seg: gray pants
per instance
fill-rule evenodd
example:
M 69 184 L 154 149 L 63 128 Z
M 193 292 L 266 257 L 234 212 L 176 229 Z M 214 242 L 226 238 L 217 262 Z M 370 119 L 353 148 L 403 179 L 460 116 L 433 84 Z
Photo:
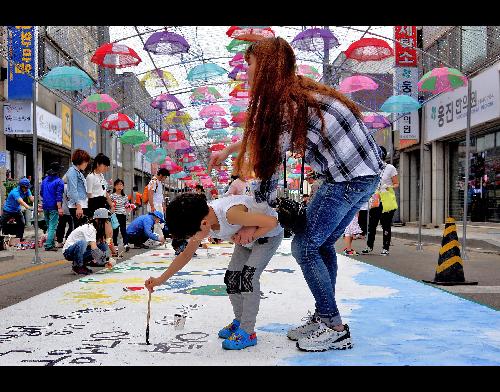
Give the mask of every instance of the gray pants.
M 283 238 L 283 234 L 273 237 L 269 237 L 264 244 L 255 243 L 251 250 L 240 245 L 236 244 L 232 257 L 225 275 L 224 279 L 236 319 L 240 321 L 240 327 L 248 333 L 253 333 L 259 308 L 260 300 L 260 276 L 277 250 Z

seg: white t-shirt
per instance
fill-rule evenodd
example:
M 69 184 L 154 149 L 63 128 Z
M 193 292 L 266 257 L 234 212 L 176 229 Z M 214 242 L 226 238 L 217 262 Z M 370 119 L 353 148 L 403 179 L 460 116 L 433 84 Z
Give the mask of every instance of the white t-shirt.
M 218 219 L 220 227 L 219 231 L 210 230 L 210 236 L 224 240 L 231 240 L 231 237 L 241 229 L 241 225 L 230 224 L 227 220 L 227 211 L 232 207 L 236 205 L 243 205 L 247 207 L 250 212 L 259 213 L 278 218 L 277 212 L 266 203 L 256 203 L 252 196 L 244 195 L 233 195 L 211 201 L 208 204 L 214 211 Z M 263 236 L 268 237 L 273 237 L 280 234 L 284 229 L 278 224 L 278 226 Z
M 393 184 L 392 177 L 398 175 L 397 169 L 392 165 L 387 163 L 382 173 L 381 178 L 380 186 L 384 185 L 388 186 L 392 186 Z
M 155 177 L 153 177 L 148 186 L 148 198 L 152 198 L 155 209 L 159 210 L 159 211 L 163 212 L 163 204 L 164 200 L 163 189 L 163 185 L 161 181 L 160 181 Z M 148 211 L 150 207 L 148 202 Z
M 96 242 L 96 236 L 97 232 L 95 228 L 92 224 L 87 224 L 80 226 L 72 231 L 68 237 L 63 247 L 63 252 L 78 241 L 83 240 L 87 242 Z
M 99 174 L 91 173 L 86 178 L 87 189 L 87 193 L 93 197 L 106 196 L 107 183 L 102 173 Z

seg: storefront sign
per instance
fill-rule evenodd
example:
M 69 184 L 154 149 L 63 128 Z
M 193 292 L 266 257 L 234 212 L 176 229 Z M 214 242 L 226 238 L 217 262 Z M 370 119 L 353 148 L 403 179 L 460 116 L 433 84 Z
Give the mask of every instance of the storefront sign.
M 1 168 L 5 168 L 7 164 L 7 156 L 6 151 L 0 151 L 0 166 Z
M 467 127 L 467 87 L 461 87 L 451 92 L 445 93 L 440 95 L 428 102 L 425 106 L 425 115 L 426 141 L 433 141 L 463 130 Z M 471 84 L 472 88 L 471 95 L 471 127 L 500 117 L 500 95 L 499 62 L 492 67 L 473 78 Z
M 73 132 L 72 136 L 73 144 L 73 149 L 82 149 L 86 151 L 93 157 L 97 155 L 97 133 L 96 128 L 97 124 L 89 118 L 80 113 L 78 110 L 73 110 Z
M 37 136 L 39 137 L 60 145 L 62 144 L 62 120 L 58 117 L 38 106 L 37 107 L 36 113 L 37 123 Z
M 395 63 L 396 67 L 417 67 L 417 52 L 416 48 L 417 44 L 417 31 L 416 26 L 395 26 L 394 32 L 395 40 Z
M 9 58 L 8 67 L 8 96 L 9 100 L 32 100 L 32 87 L 33 81 L 36 76 L 35 57 L 35 46 L 36 38 L 34 26 L 9 26 L 7 39 L 8 43 L 8 54 Z
M 61 103 L 61 108 L 62 130 L 62 144 L 70 149 L 72 148 L 72 142 L 71 131 L 72 127 L 71 120 L 71 108 L 66 105 Z
M 396 128 L 399 132 L 400 136 L 400 147 L 408 147 L 408 145 L 417 143 L 419 139 L 419 121 L 418 112 L 413 112 L 411 113 L 398 113 L 394 114 L 398 119 L 396 122 Z M 418 72 L 418 68 L 412 67 L 395 67 L 395 77 L 396 89 L 395 94 L 403 94 L 408 95 L 418 100 L 418 90 L 417 86 L 419 74 Z
M 9 135 L 21 135 L 32 134 L 32 104 L 28 102 L 21 102 L 15 103 L 13 102 L 4 104 L 4 134 Z

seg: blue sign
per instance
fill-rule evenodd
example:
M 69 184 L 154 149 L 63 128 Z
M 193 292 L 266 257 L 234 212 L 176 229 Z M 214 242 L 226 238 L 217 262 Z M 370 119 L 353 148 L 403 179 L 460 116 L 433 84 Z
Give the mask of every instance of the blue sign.
M 0 167 L 6 167 L 7 159 L 7 155 L 5 151 L 0 151 Z
M 13 60 L 13 64 L 9 61 L 8 68 L 8 96 L 9 100 L 32 100 L 32 86 L 35 75 L 35 54 L 36 56 L 35 45 L 36 39 L 34 26 L 8 26 L 8 46 L 9 60 Z
M 73 149 L 82 149 L 86 151 L 94 158 L 97 154 L 97 125 L 94 121 L 82 114 L 77 110 L 73 110 L 72 123 L 73 130 L 72 135 Z

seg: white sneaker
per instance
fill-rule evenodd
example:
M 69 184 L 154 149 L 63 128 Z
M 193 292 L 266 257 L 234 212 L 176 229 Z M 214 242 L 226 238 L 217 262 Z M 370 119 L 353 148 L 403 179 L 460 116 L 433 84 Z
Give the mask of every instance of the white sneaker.
M 384 256 L 385 256 L 389 255 L 389 251 L 385 249 L 383 249 L 380 254 Z
M 299 339 L 296 344 L 299 349 L 305 351 L 315 351 L 313 352 L 324 351 L 334 349 L 343 350 L 353 348 L 350 335 L 349 328 L 347 324 L 344 325 L 344 330 L 340 332 L 334 330 L 322 322 L 320 322 L 319 328 L 309 336 Z
M 125 252 L 128 252 L 130 250 L 130 246 L 128 244 L 124 246 L 125 250 Z
M 289 330 L 287 333 L 287 337 L 291 340 L 296 341 L 300 339 L 308 336 L 319 328 L 320 324 L 320 320 L 316 313 L 313 314 L 309 311 L 307 316 L 301 319 L 304 321 L 307 321 L 306 324 L 300 326 Z

